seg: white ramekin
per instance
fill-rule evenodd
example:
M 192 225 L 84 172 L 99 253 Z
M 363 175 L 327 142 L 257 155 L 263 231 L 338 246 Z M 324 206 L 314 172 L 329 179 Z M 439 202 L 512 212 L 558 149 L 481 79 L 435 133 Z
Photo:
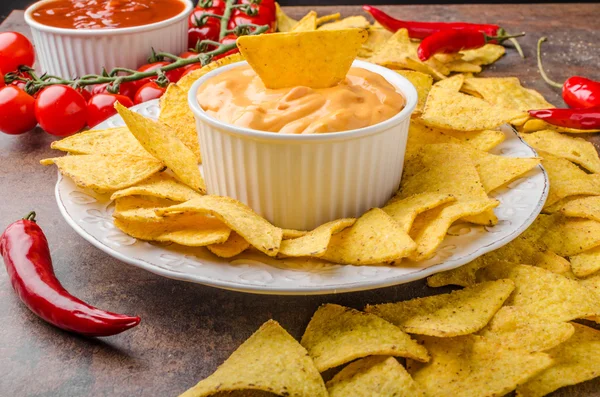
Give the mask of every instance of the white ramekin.
M 40 6 L 53 0 L 42 0 L 29 7 L 25 12 L 25 21 L 31 28 L 38 61 L 42 71 L 47 73 L 65 78 L 71 78 L 88 74 L 100 74 L 103 68 L 110 70 L 116 67 L 135 69 L 147 62 L 153 48 L 157 51 L 162 51 L 177 54 L 183 52 L 187 47 L 188 16 L 194 6 L 190 0 L 181 0 L 186 6 L 183 12 L 169 19 L 159 22 L 141 26 L 113 29 L 72 29 L 60 28 L 44 25 L 34 20 L 31 14 Z
M 199 86 L 215 76 L 245 63 L 241 62 L 225 66 L 206 74 L 195 83 L 189 93 L 189 104 L 195 115 L 203 163 L 203 170 L 208 192 L 212 194 L 232 197 L 248 205 L 275 225 L 284 228 L 307 230 L 334 219 L 359 216 L 370 208 L 382 206 L 397 189 L 400 183 L 411 115 L 417 103 L 417 94 L 413 85 L 406 79 L 392 70 L 362 61 L 355 61 L 353 66 L 363 68 L 381 75 L 404 95 L 407 103 L 402 111 L 384 122 L 368 127 L 345 132 L 314 134 L 282 134 L 260 131 L 229 125 L 206 114 L 199 105 L 196 96 Z

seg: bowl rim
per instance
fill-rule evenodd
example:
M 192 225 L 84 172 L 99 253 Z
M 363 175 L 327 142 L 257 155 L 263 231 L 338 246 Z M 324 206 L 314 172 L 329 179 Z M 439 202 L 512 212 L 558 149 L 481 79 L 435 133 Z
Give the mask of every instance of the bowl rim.
M 56 0 L 41 0 L 29 6 L 25 11 L 24 18 L 28 26 L 37 30 L 56 34 L 76 36 L 110 36 L 135 33 L 141 33 L 158 29 L 168 26 L 187 18 L 194 7 L 191 0 L 177 0 L 185 5 L 183 11 L 176 15 L 166 20 L 144 25 L 121 28 L 93 29 L 74 29 L 50 26 L 41 23 L 37 21 L 32 17 L 32 13 L 39 7 L 45 4 L 54 2 Z
M 201 85 L 210 78 L 229 70 L 247 64 L 246 60 L 237 62 L 212 70 L 197 80 L 188 93 L 188 103 L 196 117 L 206 124 L 218 129 L 235 135 L 256 138 L 266 139 L 274 141 L 292 141 L 297 142 L 334 141 L 362 137 L 379 133 L 401 123 L 411 116 L 416 106 L 418 98 L 416 88 L 408 79 L 392 70 L 369 62 L 354 60 L 352 66 L 365 69 L 381 75 L 401 93 L 406 99 L 405 107 L 401 111 L 390 118 L 374 125 L 352 130 L 344 131 L 313 134 L 283 134 L 258 130 L 231 125 L 208 115 L 200 106 L 196 98 L 196 93 Z

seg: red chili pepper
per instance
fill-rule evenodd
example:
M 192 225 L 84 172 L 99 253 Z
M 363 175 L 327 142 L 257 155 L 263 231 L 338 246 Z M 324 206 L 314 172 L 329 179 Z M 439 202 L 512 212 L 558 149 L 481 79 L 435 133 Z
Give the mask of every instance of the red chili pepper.
M 64 330 L 88 336 L 108 336 L 118 334 L 139 324 L 140 318 L 123 315 L 104 311 L 91 306 L 68 293 L 60 283 L 54 273 L 49 248 L 45 235 L 35 221 L 35 215 L 33 211 L 25 218 L 9 225 L 0 238 L 0 253 L 3 257 L 6 268 L 14 290 L 29 309 L 44 320 Z
M 492 24 L 480 24 L 461 22 L 428 22 L 399 20 L 394 18 L 377 8 L 369 5 L 364 5 L 362 9 L 368 13 L 385 28 L 390 31 L 395 32 L 400 29 L 407 29 L 410 37 L 416 39 L 424 39 L 438 32 L 449 29 L 458 30 L 475 30 L 483 33 L 489 36 L 502 36 L 506 35 L 506 31 L 498 25 Z M 514 38 L 509 38 L 522 58 L 524 58 L 523 52 L 519 44 Z
M 523 34 L 515 36 L 490 36 L 477 30 L 471 29 L 450 29 L 440 31 L 429 36 L 420 42 L 417 52 L 418 56 L 421 61 L 425 61 L 435 54 L 440 53 L 456 53 L 463 50 L 479 48 L 488 43 L 500 43 L 505 40 L 512 37 L 522 36 Z
M 540 119 L 550 124 L 557 126 L 568 128 L 572 128 L 584 130 L 600 129 L 600 107 L 595 108 L 581 109 L 562 109 L 556 108 L 552 109 L 530 110 L 528 112 L 532 117 Z
M 567 79 L 562 85 L 550 79 L 545 72 L 542 65 L 541 48 L 543 42 L 547 40 L 546 36 L 538 40 L 537 51 L 538 68 L 543 78 L 548 84 L 557 88 L 562 88 L 562 95 L 563 99 L 568 106 L 572 108 L 587 108 L 600 107 L 600 82 L 579 76 L 574 76 Z

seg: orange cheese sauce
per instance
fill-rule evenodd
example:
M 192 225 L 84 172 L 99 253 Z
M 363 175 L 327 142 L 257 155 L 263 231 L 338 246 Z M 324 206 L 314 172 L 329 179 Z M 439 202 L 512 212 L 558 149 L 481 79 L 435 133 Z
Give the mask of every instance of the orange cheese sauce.
M 146 25 L 169 19 L 181 13 L 185 8 L 185 4 L 178 0 L 55 0 L 39 6 L 31 15 L 35 21 L 48 26 L 71 29 L 95 29 L 122 28 Z
M 301 134 L 338 132 L 352 130 L 377 124 L 390 118 L 401 111 L 405 105 L 405 98 L 386 80 L 380 75 L 361 68 L 351 68 L 344 81 L 334 87 L 315 89 L 303 86 L 281 89 L 267 89 L 253 70 L 248 66 L 242 66 L 224 72 L 207 81 L 198 89 L 197 98 L 200 105 L 210 116 L 232 125 L 263 131 L 290 134 Z

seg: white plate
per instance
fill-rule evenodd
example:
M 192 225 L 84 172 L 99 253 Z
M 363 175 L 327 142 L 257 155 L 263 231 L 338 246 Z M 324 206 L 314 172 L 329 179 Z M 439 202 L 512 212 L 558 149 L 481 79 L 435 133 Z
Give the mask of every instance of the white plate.
M 113 204 L 106 195 L 99 195 L 79 188 L 68 178 L 59 177 L 55 191 L 59 209 L 68 223 L 83 237 L 99 249 L 120 260 L 163 276 L 227 289 L 255 293 L 301 295 L 335 293 L 365 290 L 400 284 L 424 278 L 432 274 L 458 267 L 473 260 L 479 256 L 507 244 L 525 230 L 539 214 L 548 194 L 549 183 L 545 171 L 540 165 L 524 177 L 510 184 L 507 188 L 498 190 L 492 195 L 501 202 L 495 211 L 500 221 L 493 228 L 474 225 L 453 225 L 433 259 L 418 263 L 403 262 L 397 267 L 373 266 L 346 266 L 327 263 L 310 263 L 300 260 L 277 260 L 251 254 L 245 254 L 229 260 L 216 257 L 203 248 L 189 248 L 173 244 L 151 243 L 138 240 L 123 233 L 114 226 L 112 220 Z M 511 127 L 507 127 L 502 129 L 507 138 L 491 152 L 509 157 L 530 157 L 536 155 L 535 151 L 522 141 Z M 156 100 L 131 108 L 145 116 L 156 118 L 160 110 Z M 124 125 L 122 119 L 117 115 L 96 127 L 100 129 Z

